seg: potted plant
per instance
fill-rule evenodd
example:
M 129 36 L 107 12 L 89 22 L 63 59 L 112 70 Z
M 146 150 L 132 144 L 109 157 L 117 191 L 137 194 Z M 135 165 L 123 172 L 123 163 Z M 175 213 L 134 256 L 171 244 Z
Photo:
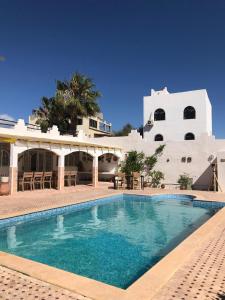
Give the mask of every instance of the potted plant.
M 164 174 L 160 171 L 153 170 L 155 171 L 150 172 L 151 182 L 151 186 L 155 188 L 157 188 L 160 184 L 161 180 L 165 179 L 164 178 Z
M 193 180 L 188 174 L 184 173 L 185 174 L 180 175 L 177 182 L 178 182 L 179 185 L 180 183 L 180 189 L 182 190 L 191 189 L 192 184 Z
M 0 176 L 0 195 L 7 195 L 9 192 L 9 177 L 7 176 Z

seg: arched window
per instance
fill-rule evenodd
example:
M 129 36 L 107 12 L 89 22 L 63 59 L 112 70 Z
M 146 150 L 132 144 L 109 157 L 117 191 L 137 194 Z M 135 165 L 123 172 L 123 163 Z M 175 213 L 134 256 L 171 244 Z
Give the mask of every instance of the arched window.
M 196 117 L 196 112 L 194 107 L 190 106 L 189 106 L 185 108 L 183 114 L 183 118 L 186 119 L 195 119 Z
M 184 138 L 186 140 L 195 140 L 195 135 L 192 133 L 187 133 Z
M 156 134 L 154 140 L 157 141 L 163 141 L 163 136 L 161 134 L 157 134 L 157 136 Z
M 162 109 L 161 108 L 157 109 L 154 113 L 154 120 L 157 121 L 165 120 L 165 111 Z

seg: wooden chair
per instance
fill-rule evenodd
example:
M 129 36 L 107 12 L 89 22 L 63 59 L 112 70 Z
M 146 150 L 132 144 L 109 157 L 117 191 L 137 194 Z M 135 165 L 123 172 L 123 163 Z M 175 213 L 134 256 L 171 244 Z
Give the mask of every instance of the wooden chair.
M 43 177 L 43 188 L 45 188 L 45 185 L 48 184 L 50 189 L 52 188 L 52 180 L 53 172 L 44 172 Z
M 33 179 L 33 189 L 35 189 L 35 186 L 38 185 L 39 185 L 40 189 L 44 188 L 43 187 L 43 172 L 34 172 Z
M 29 186 L 30 190 L 34 189 L 33 188 L 33 172 L 24 172 L 20 174 L 19 173 L 18 181 L 18 185 L 20 189 L 20 185 L 23 192 L 24 190 L 26 185 Z
M 132 175 L 133 176 L 132 181 L 132 188 L 135 189 L 141 189 L 141 176 L 139 172 L 133 172 Z
M 71 176 L 70 175 L 71 171 L 64 171 L 64 185 L 66 186 L 70 186 L 71 184 Z
M 116 189 L 125 188 L 125 183 L 126 181 L 125 174 L 121 172 L 120 172 L 115 175 L 114 188 Z
M 70 174 L 70 185 L 72 185 L 76 186 L 77 176 L 77 171 L 71 171 Z

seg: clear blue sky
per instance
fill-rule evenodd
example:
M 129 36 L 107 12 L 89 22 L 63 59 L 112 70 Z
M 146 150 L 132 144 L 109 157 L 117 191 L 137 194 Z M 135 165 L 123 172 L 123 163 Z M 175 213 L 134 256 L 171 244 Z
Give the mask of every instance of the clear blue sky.
M 56 79 L 68 79 L 74 71 L 79 71 L 88 75 L 92 78 L 103 95 L 100 104 L 106 119 L 112 122 L 114 129 L 118 129 L 128 121 L 135 126 L 139 126 L 142 122 L 142 97 L 148 94 L 151 88 L 158 89 L 167 86 L 170 92 L 174 92 L 206 88 L 213 106 L 213 129 L 216 136 L 225 138 L 225 33 L 225 0 L 156 0 L 152 1 L 82 0 L 40 0 L 36 1 L 26 0 L 0 0 L 0 55 L 5 56 L 6 60 L 0 63 L 0 114 L 8 114 L 16 118 L 27 118 L 33 108 L 38 106 L 42 96 L 50 96 L 54 94 Z

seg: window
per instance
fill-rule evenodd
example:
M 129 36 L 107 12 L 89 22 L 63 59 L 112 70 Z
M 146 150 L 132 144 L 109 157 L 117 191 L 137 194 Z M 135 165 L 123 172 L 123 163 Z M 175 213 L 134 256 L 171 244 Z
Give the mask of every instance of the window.
M 161 109 L 157 109 L 154 113 L 154 120 L 157 121 L 165 120 L 165 111 L 164 110 L 160 108 Z
M 158 141 L 163 141 L 163 136 L 161 134 L 157 134 L 156 136 L 155 134 L 155 139 L 153 140 Z
M 184 109 L 183 118 L 186 119 L 195 119 L 196 117 L 196 112 L 194 107 L 190 106 L 189 106 Z
M 193 133 L 187 133 L 184 138 L 186 140 L 195 140 L 195 137 Z
M 89 126 L 92 127 L 97 128 L 97 121 L 92 119 L 89 119 Z

